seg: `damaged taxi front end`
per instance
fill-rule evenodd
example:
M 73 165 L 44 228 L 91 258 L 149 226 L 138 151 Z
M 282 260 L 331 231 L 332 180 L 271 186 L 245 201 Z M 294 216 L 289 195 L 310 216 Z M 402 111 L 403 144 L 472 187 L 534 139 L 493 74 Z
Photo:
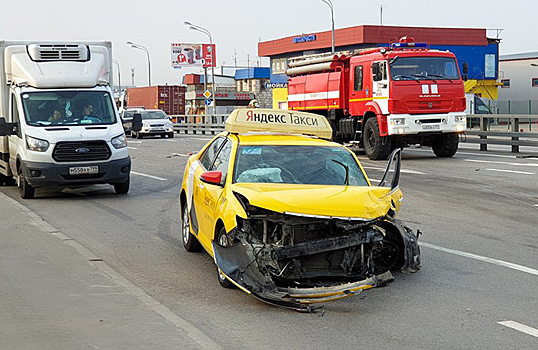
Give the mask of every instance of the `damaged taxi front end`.
M 335 300 L 358 294 L 363 290 L 384 285 L 393 279 L 391 269 L 413 272 L 420 268 L 420 254 L 416 235 L 399 221 L 394 218 L 395 210 L 391 196 L 391 189 L 374 187 L 321 188 L 304 186 L 294 189 L 277 189 L 278 185 L 262 185 L 262 191 L 255 191 L 249 184 L 239 184 L 232 189 L 234 195 L 245 210 L 246 217 L 236 216 L 237 226 L 217 242 L 212 241 L 215 261 L 221 272 L 234 284 L 246 292 L 268 303 L 303 311 L 313 311 L 312 304 Z M 256 203 L 264 203 L 266 208 L 261 207 Z M 345 206 L 335 204 L 346 202 Z

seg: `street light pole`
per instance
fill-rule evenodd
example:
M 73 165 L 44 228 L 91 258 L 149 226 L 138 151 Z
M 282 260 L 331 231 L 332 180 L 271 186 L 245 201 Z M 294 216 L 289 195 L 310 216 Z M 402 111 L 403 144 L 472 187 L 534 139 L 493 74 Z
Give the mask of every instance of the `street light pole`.
M 114 59 L 112 59 L 112 62 L 117 65 L 118 75 L 118 95 L 121 99 L 121 79 L 120 66 L 118 61 Z
M 213 107 L 213 114 L 215 114 L 216 109 L 216 105 L 215 84 L 216 86 L 215 80 L 214 67 L 216 62 L 215 61 L 214 50 L 211 33 L 205 28 L 195 25 L 185 20 L 184 24 L 189 27 L 189 29 L 201 32 L 205 34 L 209 37 L 210 43 L 211 54 L 212 62 L 211 66 L 212 76 L 212 85 Z
M 146 52 L 147 56 L 148 66 L 148 86 L 151 86 L 151 67 L 149 50 L 144 46 L 137 44 L 134 43 L 130 41 L 126 41 L 129 46 L 130 44 L 132 48 L 139 49 Z
M 331 12 L 332 30 L 332 46 L 331 53 L 334 54 L 335 52 L 335 38 L 334 19 L 334 10 L 333 5 L 331 0 L 320 0 L 322 1 L 330 7 Z

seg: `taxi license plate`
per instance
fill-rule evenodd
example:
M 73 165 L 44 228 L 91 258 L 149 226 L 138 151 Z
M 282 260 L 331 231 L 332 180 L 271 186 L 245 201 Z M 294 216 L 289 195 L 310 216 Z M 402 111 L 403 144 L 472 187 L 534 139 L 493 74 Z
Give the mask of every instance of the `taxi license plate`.
M 99 170 L 98 171 L 98 166 L 88 166 L 84 167 L 70 167 L 69 170 L 69 175 L 82 175 L 93 174 L 97 174 Z
M 440 126 L 438 125 L 422 125 L 422 129 L 425 130 L 436 130 L 440 129 Z

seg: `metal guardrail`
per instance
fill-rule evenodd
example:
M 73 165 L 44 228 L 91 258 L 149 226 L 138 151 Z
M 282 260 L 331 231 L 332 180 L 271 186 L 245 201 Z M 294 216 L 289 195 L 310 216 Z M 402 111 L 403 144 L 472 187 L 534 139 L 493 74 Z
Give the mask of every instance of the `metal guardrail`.
M 538 115 L 515 115 L 493 114 L 484 114 L 482 115 L 468 115 L 468 121 L 479 119 L 479 126 L 477 129 L 473 128 L 468 128 L 465 132 L 462 142 L 469 143 L 476 143 L 480 144 L 480 150 L 487 151 L 487 145 L 506 145 L 511 146 L 511 151 L 518 154 L 520 146 L 538 147 Z M 224 124 L 228 114 L 223 115 L 181 115 L 171 116 L 174 123 L 174 129 L 176 133 L 185 134 L 191 134 L 214 135 L 224 130 Z M 522 126 L 527 127 L 529 131 L 520 132 Z M 531 132 L 533 125 L 534 125 L 536 132 Z M 506 132 L 501 130 L 506 128 Z
M 479 143 L 481 151 L 487 151 L 487 145 L 490 144 L 511 146 L 511 152 L 518 153 L 521 146 L 538 147 L 538 132 L 531 132 L 534 120 L 534 128 L 538 131 L 538 115 L 523 115 L 501 114 L 484 114 L 482 115 L 467 115 L 468 122 L 472 122 L 473 119 L 479 119 L 479 129 L 466 129 L 463 141 L 469 143 Z M 528 131 L 520 131 L 525 129 L 528 128 Z M 501 130 L 506 128 L 506 132 Z

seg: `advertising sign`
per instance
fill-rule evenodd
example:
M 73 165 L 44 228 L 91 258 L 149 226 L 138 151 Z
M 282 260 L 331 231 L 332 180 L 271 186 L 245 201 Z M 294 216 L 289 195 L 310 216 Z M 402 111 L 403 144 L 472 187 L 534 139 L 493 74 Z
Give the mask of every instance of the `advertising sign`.
M 212 51 L 216 59 L 215 45 L 201 44 L 171 43 L 171 60 L 173 68 L 190 67 L 211 67 L 213 63 Z

